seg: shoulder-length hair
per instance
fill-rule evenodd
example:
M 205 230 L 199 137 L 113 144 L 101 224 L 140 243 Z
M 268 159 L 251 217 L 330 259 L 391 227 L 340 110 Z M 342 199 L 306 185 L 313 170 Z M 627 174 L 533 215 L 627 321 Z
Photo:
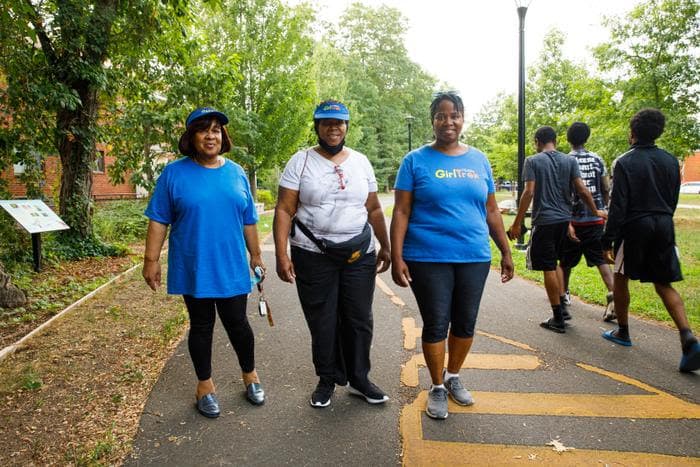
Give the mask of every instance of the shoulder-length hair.
M 221 123 L 216 117 L 205 117 L 193 121 L 180 138 L 178 148 L 181 154 L 190 157 L 195 157 L 197 154 L 193 143 L 194 135 L 198 132 L 208 129 L 214 121 Z M 224 125 L 221 125 L 222 135 L 222 144 L 219 154 L 223 154 L 229 152 L 232 146 L 231 140 L 227 131 Z

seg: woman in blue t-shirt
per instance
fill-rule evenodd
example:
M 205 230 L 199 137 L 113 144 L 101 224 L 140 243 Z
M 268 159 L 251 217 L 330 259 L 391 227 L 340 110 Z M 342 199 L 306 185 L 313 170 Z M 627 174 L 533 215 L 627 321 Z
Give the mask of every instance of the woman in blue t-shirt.
M 254 354 L 254 336 L 246 316 L 247 296 L 251 290 L 250 269 L 264 268 L 256 225 L 258 219 L 246 174 L 239 164 L 220 156 L 231 150 L 231 141 L 224 126 L 229 122 L 225 114 L 210 108 L 197 108 L 186 118 L 186 130 L 180 139 L 179 148 L 184 157 L 167 165 L 158 179 L 156 187 L 145 213 L 149 219 L 143 270 L 143 277 L 154 291 L 161 283 L 160 254 L 169 225 L 167 292 L 183 295 L 190 319 L 188 346 L 198 380 L 196 391 L 196 407 L 202 415 L 212 418 L 219 417 L 220 410 L 211 376 L 211 353 L 213 332 L 217 311 L 239 360 L 248 400 L 255 405 L 263 404 L 265 399 L 255 367 Z M 246 251 L 251 255 L 248 262 Z
M 493 238 L 501 252 L 501 282 L 507 282 L 513 277 L 513 264 L 509 244 L 495 198 L 492 172 L 486 156 L 477 150 L 461 143 L 459 139 L 464 121 L 464 108 L 461 98 L 456 93 L 439 93 L 432 102 L 430 109 L 435 141 L 409 153 L 402 161 L 395 185 L 395 202 L 391 226 L 392 276 L 395 283 L 401 287 L 411 286 L 423 320 L 422 349 L 432 380 L 426 411 L 431 418 L 443 419 L 448 417 L 447 393 L 460 405 L 471 405 L 474 401 L 459 379 L 459 371 L 471 347 L 479 305 L 491 262 L 489 235 Z M 448 347 L 449 359 L 445 369 L 445 339 Z

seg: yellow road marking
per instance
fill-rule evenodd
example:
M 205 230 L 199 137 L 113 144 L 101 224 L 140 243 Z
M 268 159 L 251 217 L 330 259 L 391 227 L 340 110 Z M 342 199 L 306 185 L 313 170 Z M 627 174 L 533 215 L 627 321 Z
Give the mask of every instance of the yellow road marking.
M 487 337 L 518 348 L 525 350 L 532 351 L 536 350 L 526 344 L 516 341 L 500 336 L 488 333 L 481 331 L 476 331 L 476 334 Z
M 380 277 L 376 277 L 376 284 L 390 299 L 394 304 L 400 307 L 405 306 L 405 302 L 402 301 L 401 298 L 396 295 L 392 290 Z
M 526 445 L 515 446 L 511 445 L 481 444 L 424 440 L 422 430 L 422 415 L 425 405 L 425 390 L 414 402 L 404 407 L 401 412 L 400 429 L 403 440 L 403 466 L 475 465 L 531 464 L 535 462 L 559 466 L 580 465 L 692 465 L 697 466 L 700 460 L 697 458 L 645 453 L 577 449 L 561 453 L 555 452 L 552 448 Z M 481 400 L 477 400 L 475 407 L 481 404 Z M 452 413 L 453 406 L 449 409 Z
M 404 348 L 408 350 L 412 350 L 416 348 L 416 343 L 418 338 L 421 337 L 422 332 L 422 328 L 416 326 L 414 318 L 404 318 L 402 321 L 402 327 L 404 335 Z
M 496 370 L 533 370 L 539 367 L 541 362 L 537 356 L 531 355 L 495 354 L 491 354 L 469 353 L 461 368 Z M 414 387 L 419 385 L 418 373 L 419 367 L 424 367 L 426 366 L 423 354 L 415 354 L 405 364 L 402 369 L 401 376 L 401 381 L 405 386 Z M 449 355 L 446 355 L 445 359 L 446 363 Z
M 520 445 L 479 444 L 458 442 L 432 441 L 423 439 L 422 418 L 427 398 L 427 391 L 421 391 L 414 402 L 402 408 L 400 422 L 403 450 L 403 465 L 500 465 L 538 462 L 565 466 L 587 464 L 618 465 L 700 465 L 700 458 L 638 452 L 624 452 L 580 449 L 559 453 L 548 447 Z M 589 417 L 607 417 L 641 419 L 700 419 L 700 405 L 689 403 L 632 378 L 582 363 L 577 363 L 580 368 L 640 389 L 649 393 L 641 395 L 616 395 L 489 392 L 473 392 L 477 404 L 467 407 L 460 406 L 449 400 L 449 412 L 455 414 L 471 413 L 477 414 L 525 415 Z M 541 365 L 540 359 L 533 355 L 469 354 L 461 368 L 535 370 Z M 418 374 L 419 366 L 426 366 L 423 354 L 416 354 L 402 367 L 401 380 L 405 386 L 416 387 L 419 383 Z M 416 326 L 414 318 L 404 318 L 402 322 L 405 349 L 414 350 L 423 329 Z M 479 335 L 531 352 L 537 351 L 526 344 L 478 330 Z
M 467 413 L 521 415 L 630 418 L 637 419 L 700 419 L 700 406 L 676 398 L 667 394 L 639 395 L 609 395 L 534 393 L 502 392 L 487 392 L 471 391 L 476 403 L 469 407 L 450 405 L 450 413 Z

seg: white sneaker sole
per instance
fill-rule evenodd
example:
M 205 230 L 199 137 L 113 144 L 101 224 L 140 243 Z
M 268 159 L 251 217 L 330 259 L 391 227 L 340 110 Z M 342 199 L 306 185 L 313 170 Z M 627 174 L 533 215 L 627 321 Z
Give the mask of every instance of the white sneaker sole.
M 350 394 L 362 397 L 370 404 L 381 404 L 387 402 L 389 399 L 389 397 L 385 395 L 382 399 L 377 399 L 371 398 L 367 396 L 360 391 L 354 388 L 348 383 L 347 389 Z
M 438 416 L 434 414 L 432 414 L 426 407 L 426 413 L 430 418 L 438 420 L 443 420 L 447 418 L 448 418 L 449 413 L 445 413 L 445 415 L 443 416 Z
M 309 400 L 310 405 L 315 408 L 323 408 L 327 407 L 331 404 L 331 400 L 330 399 L 324 403 L 317 402 L 313 402 L 313 400 Z
M 472 399 L 470 399 L 470 401 L 466 403 L 462 402 L 456 398 L 448 391 L 449 396 L 457 405 L 464 406 L 470 406 L 474 404 L 474 400 Z

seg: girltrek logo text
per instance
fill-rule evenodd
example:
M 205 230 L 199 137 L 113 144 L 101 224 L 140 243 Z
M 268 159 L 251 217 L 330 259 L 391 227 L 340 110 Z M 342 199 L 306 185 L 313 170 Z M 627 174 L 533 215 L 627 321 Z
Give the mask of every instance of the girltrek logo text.
M 449 170 L 441 169 L 435 170 L 435 177 L 438 179 L 451 179 L 455 178 L 460 179 L 466 178 L 473 179 L 479 179 L 479 175 L 475 171 L 471 169 L 462 169 L 457 168 Z

